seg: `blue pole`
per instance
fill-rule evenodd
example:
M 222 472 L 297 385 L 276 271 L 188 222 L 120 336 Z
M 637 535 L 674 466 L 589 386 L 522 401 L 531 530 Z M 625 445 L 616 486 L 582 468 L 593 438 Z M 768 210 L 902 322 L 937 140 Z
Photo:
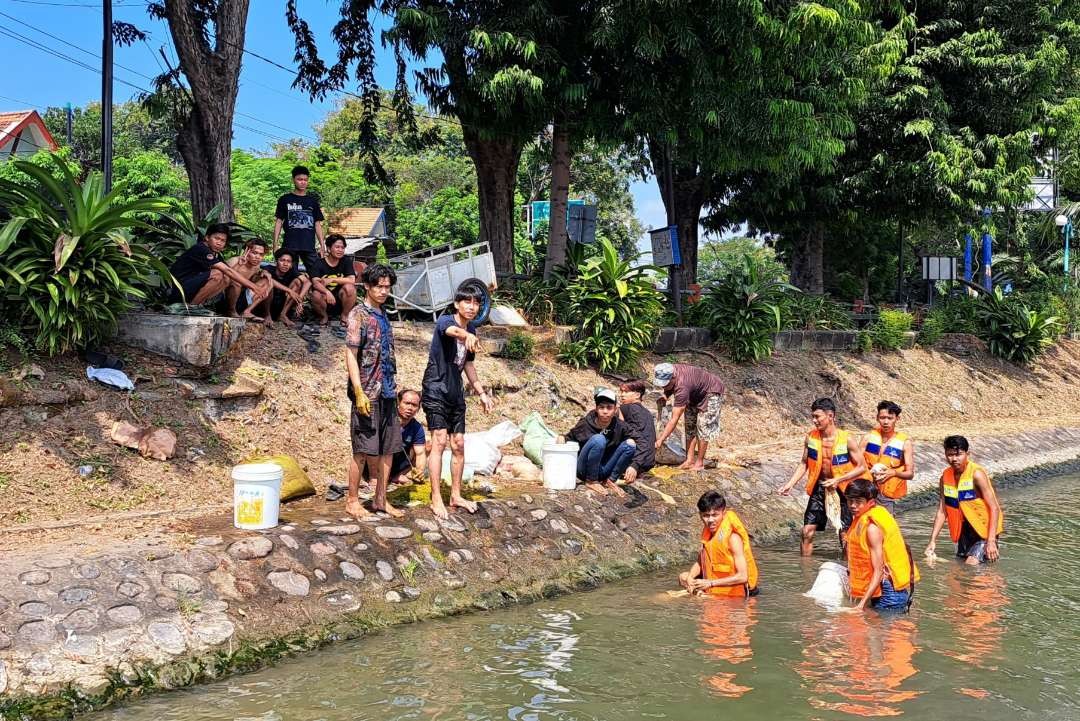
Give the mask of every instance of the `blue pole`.
M 965 236 L 964 265 L 964 280 L 971 283 L 973 275 L 972 269 L 973 261 L 973 239 L 972 235 L 969 231 Z
M 1067 290 L 1069 285 L 1070 265 L 1070 243 L 1072 231 L 1072 225 L 1070 220 L 1064 227 L 1064 263 L 1065 289 Z
M 992 271 L 991 267 L 992 247 L 992 237 L 990 233 L 986 232 L 982 236 L 982 254 L 983 276 L 983 286 L 988 291 L 992 290 Z

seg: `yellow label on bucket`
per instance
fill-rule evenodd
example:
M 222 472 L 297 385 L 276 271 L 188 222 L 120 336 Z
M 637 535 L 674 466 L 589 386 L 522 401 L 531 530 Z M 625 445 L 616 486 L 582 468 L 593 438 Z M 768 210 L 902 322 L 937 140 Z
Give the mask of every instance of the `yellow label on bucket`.
M 249 499 L 245 499 L 240 501 L 237 507 L 236 514 L 236 522 L 240 525 L 261 525 L 263 517 L 263 499 L 260 497 Z

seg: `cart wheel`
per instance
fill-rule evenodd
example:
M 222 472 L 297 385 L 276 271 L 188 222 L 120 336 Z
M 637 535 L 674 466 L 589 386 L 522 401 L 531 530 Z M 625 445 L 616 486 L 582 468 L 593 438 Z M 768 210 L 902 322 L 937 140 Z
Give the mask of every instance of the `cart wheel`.
M 480 307 L 474 322 L 478 324 L 483 324 L 489 316 L 492 304 L 492 298 L 486 284 L 481 280 L 477 278 L 468 278 L 460 283 L 457 290 L 460 291 L 467 288 L 471 290 L 475 290 L 481 298 Z

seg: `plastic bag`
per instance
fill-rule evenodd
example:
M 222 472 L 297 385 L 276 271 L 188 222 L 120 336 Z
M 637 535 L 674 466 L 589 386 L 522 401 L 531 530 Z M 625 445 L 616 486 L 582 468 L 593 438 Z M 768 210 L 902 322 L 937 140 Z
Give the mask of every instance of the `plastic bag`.
M 250 458 L 244 463 L 274 463 L 282 468 L 283 474 L 280 496 L 282 502 L 314 495 L 316 491 L 310 479 L 300 466 L 296 459 L 288 455 L 279 455 Z
M 123 390 L 133 390 L 135 386 L 128 376 L 120 370 L 109 368 L 101 368 L 87 367 L 86 372 L 87 378 Z
M 451 451 L 448 449 L 443 452 L 441 480 L 445 483 L 451 483 L 451 466 L 452 458 Z M 469 456 L 468 452 L 469 444 L 466 440 L 466 461 L 463 473 L 462 479 L 464 483 L 470 483 L 473 479 L 477 471 L 475 467 L 469 465 Z M 491 447 L 484 443 L 483 446 Z
M 525 436 L 522 443 L 524 455 L 535 464 L 542 467 L 542 450 L 544 445 L 557 437 L 556 433 L 546 426 L 538 412 L 533 412 L 524 419 L 520 425 L 520 429 Z
M 464 438 L 465 474 L 469 476 L 476 475 L 493 475 L 502 457 L 501 450 L 489 443 L 485 432 L 465 433 Z M 451 460 L 450 449 L 443 451 L 443 475 L 448 478 L 446 474 Z
M 487 443 L 496 448 L 500 448 L 513 442 L 522 436 L 522 431 L 511 421 L 504 421 L 494 426 L 485 432 L 474 435 L 481 435 Z
M 818 574 L 811 589 L 802 595 L 812 599 L 819 604 L 834 609 L 842 607 L 850 596 L 850 582 L 847 567 L 834 562 L 826 561 L 820 566 Z
M 664 442 L 656 454 L 656 463 L 662 465 L 679 465 L 686 461 L 687 455 L 683 429 L 680 423 L 673 431 Z M 664 428 L 670 420 L 672 413 L 672 408 L 670 404 L 665 404 L 660 413 L 658 424 L 659 429 Z

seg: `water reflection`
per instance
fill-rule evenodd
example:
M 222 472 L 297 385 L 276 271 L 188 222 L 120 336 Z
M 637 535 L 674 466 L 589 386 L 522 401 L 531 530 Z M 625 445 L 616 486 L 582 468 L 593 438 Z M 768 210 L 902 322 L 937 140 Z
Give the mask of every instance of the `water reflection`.
M 717 670 L 710 669 L 711 674 L 705 678 L 705 685 L 712 693 L 727 698 L 739 698 L 753 688 L 736 682 L 735 671 L 719 670 L 729 665 L 741 664 L 752 659 L 751 630 L 757 622 L 756 599 L 740 600 L 707 598 L 701 600 L 701 614 L 699 620 L 700 638 L 704 645 L 699 652 L 705 658 L 716 662 Z
M 573 623 L 582 619 L 571 611 L 541 613 L 544 623 L 543 627 L 531 628 L 526 636 L 499 644 L 500 652 L 482 667 L 486 673 L 504 676 L 516 676 L 525 684 L 537 688 L 525 703 L 507 709 L 507 717 L 513 721 L 533 721 L 541 717 L 541 712 L 552 711 L 555 705 L 572 702 L 568 688 L 559 682 L 558 674 L 569 674 L 572 670 L 570 662 L 580 642 L 580 635 L 574 631 Z
M 1005 633 L 1004 612 L 1009 602 L 1005 578 L 992 567 L 983 567 L 973 572 L 958 566 L 945 578 L 945 591 L 940 606 L 942 615 L 952 631 L 954 642 L 939 649 L 943 655 L 982 670 L 997 671 L 1000 659 L 1002 639 Z
M 918 673 L 913 660 L 917 651 L 916 626 L 909 616 L 883 616 L 851 613 L 831 615 L 825 618 L 809 619 L 801 625 L 803 661 L 796 665 L 796 670 L 803 679 L 808 691 L 808 702 L 812 707 L 865 717 L 885 717 L 902 715 L 901 705 L 918 697 L 921 692 L 901 690 L 901 686 Z

